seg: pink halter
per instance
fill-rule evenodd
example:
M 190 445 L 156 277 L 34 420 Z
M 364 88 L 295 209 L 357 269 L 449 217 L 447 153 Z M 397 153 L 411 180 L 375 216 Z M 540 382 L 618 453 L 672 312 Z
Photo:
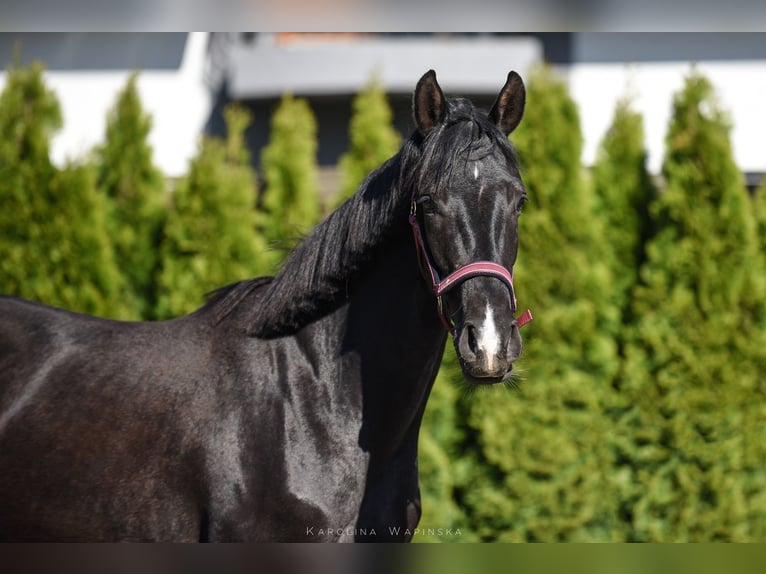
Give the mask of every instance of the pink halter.
M 502 280 L 509 289 L 513 303 L 513 309 L 516 310 L 517 306 L 512 274 L 504 266 L 488 261 L 482 261 L 474 262 L 459 268 L 443 280 L 441 280 L 428 254 L 417 217 L 417 207 L 415 199 L 415 192 L 413 192 L 410 209 L 409 222 L 411 226 L 418 255 L 418 261 L 422 274 L 431 281 L 433 291 L 436 297 L 439 316 L 442 322 L 449 332 L 454 335 L 455 327 L 445 313 L 442 296 L 446 292 L 468 279 L 478 276 L 490 276 Z M 533 319 L 531 311 L 527 309 L 517 319 L 517 324 L 520 329 Z

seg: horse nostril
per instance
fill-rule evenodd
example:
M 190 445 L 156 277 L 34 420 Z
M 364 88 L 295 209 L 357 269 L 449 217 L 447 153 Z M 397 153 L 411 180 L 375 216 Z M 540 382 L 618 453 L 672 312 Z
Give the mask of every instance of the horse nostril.
M 521 337 L 520 338 L 519 328 L 515 320 L 512 326 L 511 336 L 508 341 L 506 348 L 506 355 L 510 363 L 515 361 L 520 357 L 522 348 Z
M 476 336 L 476 332 L 473 326 L 469 325 L 467 328 L 468 345 L 470 350 L 474 355 L 478 355 L 479 352 L 478 343 Z
M 479 351 L 476 333 L 472 324 L 465 324 L 457 342 L 458 344 L 460 354 L 463 360 L 471 362 L 475 360 Z

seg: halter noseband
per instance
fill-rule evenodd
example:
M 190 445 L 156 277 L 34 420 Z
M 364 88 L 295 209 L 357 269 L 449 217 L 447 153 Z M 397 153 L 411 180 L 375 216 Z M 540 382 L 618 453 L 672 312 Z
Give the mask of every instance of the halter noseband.
M 513 304 L 514 313 L 517 306 L 512 274 L 502 265 L 488 261 L 479 261 L 471 263 L 459 268 L 442 280 L 434 266 L 428 253 L 417 217 L 416 194 L 413 190 L 410 207 L 409 220 L 412 229 L 417 252 L 420 269 L 425 278 L 431 282 L 433 292 L 436 297 L 439 316 L 442 322 L 449 332 L 454 335 L 455 327 L 445 313 L 442 295 L 468 279 L 479 276 L 490 276 L 501 280 L 509 289 Z M 531 311 L 527 309 L 516 320 L 519 328 L 523 327 L 533 319 Z

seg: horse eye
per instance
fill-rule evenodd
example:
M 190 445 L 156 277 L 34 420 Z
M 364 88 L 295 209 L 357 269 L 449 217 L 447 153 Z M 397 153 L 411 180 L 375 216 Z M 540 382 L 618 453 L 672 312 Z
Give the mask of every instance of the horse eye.
M 425 213 L 433 214 L 435 211 L 435 203 L 430 195 L 423 195 L 418 198 L 417 202 Z
M 516 206 L 516 213 L 521 213 L 524 205 L 528 202 L 528 196 L 524 195 L 519 200 Z

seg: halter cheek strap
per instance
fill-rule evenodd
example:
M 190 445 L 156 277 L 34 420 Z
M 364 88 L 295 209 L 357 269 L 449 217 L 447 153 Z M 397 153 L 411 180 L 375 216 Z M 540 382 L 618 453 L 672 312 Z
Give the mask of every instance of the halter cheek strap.
M 474 262 L 459 268 L 442 280 L 432 263 L 424 242 L 416 211 L 415 193 L 413 191 L 409 217 L 409 222 L 412 229 L 417 252 L 420 269 L 425 278 L 431 282 L 433 292 L 436 297 L 439 316 L 446 329 L 454 335 L 455 327 L 445 312 L 442 295 L 468 279 L 479 276 L 487 276 L 494 277 L 504 282 L 510 292 L 514 311 L 516 310 L 517 306 L 512 274 L 503 266 L 493 262 L 485 261 Z M 519 328 L 523 327 L 533 319 L 531 311 L 527 309 L 516 320 Z

